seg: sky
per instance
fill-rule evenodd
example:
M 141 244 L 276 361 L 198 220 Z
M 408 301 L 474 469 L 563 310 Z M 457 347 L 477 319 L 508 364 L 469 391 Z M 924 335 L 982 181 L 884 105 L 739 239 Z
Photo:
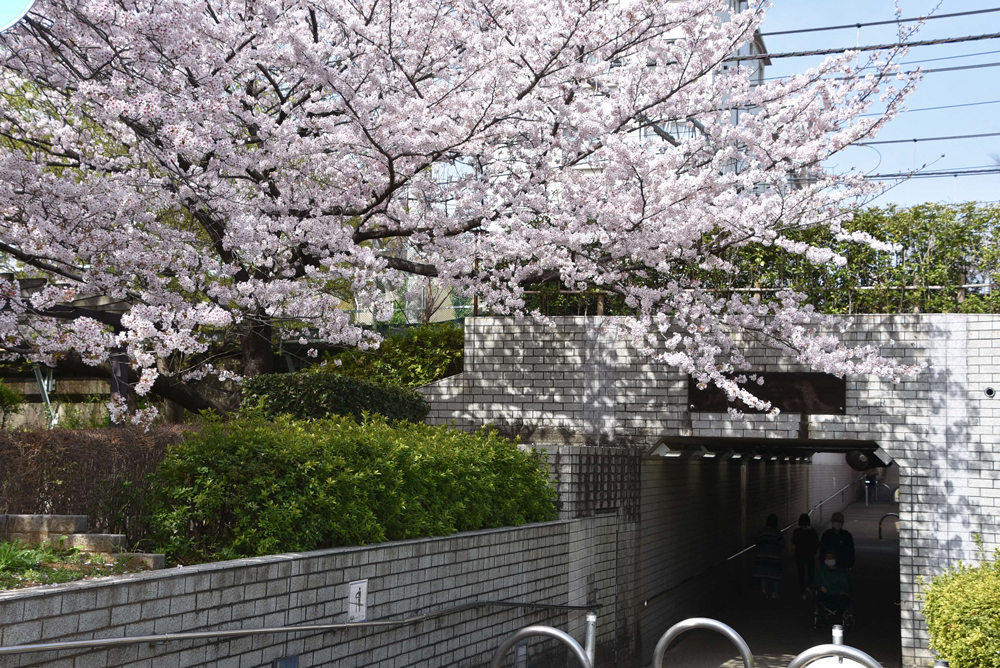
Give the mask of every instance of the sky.
M 926 74 L 907 104 L 909 109 L 883 129 L 876 141 L 1000 133 L 1000 38 L 912 48 L 904 61 L 927 70 L 994 63 L 998 66 Z M 772 53 L 893 43 L 898 40 L 895 25 L 856 28 L 853 24 L 895 19 L 893 0 L 773 0 L 762 30 L 767 51 Z M 993 137 L 904 143 L 850 148 L 826 166 L 838 171 L 854 166 L 870 174 L 896 174 L 926 165 L 927 170 L 948 170 L 995 166 L 1000 162 L 1000 135 Z M 910 206 L 926 202 L 957 203 L 970 201 L 993 202 L 1000 200 L 1000 173 L 988 175 L 910 179 L 904 182 L 888 180 L 895 185 L 872 204 Z M 969 16 L 928 20 L 912 40 L 922 40 L 1000 33 L 1000 11 Z M 903 18 L 1000 8 L 1000 0 L 899 0 Z M 802 72 L 822 61 L 823 57 L 775 58 L 765 72 L 767 78 Z M 772 32 L 851 24 L 852 28 L 800 34 L 767 35 Z M 927 111 L 919 109 L 983 102 L 992 103 Z

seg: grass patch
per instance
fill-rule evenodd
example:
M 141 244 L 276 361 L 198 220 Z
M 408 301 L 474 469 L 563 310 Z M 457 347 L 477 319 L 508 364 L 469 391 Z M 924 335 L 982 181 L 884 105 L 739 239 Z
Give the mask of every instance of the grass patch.
M 37 547 L 29 546 L 20 541 L 0 541 L 0 591 L 61 583 L 106 576 L 137 572 L 146 570 L 146 566 L 130 567 L 124 562 L 118 563 L 101 555 L 85 553 L 76 548 L 64 549 L 50 543 Z

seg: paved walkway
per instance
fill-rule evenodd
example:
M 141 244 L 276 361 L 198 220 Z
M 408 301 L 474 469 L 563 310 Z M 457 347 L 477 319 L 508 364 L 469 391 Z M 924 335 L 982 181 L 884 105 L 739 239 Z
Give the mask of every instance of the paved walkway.
M 896 523 L 890 517 L 883 525 L 884 540 L 878 540 L 878 521 L 885 513 L 898 512 L 898 505 L 887 503 L 875 503 L 868 507 L 862 502 L 845 509 L 845 528 L 854 535 L 857 553 L 857 564 L 852 575 L 852 597 L 856 622 L 855 627 L 845 632 L 845 643 L 868 653 L 881 663 L 884 668 L 901 668 L 898 545 Z M 796 583 L 794 560 L 786 558 L 780 600 L 763 600 L 756 586 L 748 586 L 744 596 L 717 613 L 714 617 L 734 628 L 747 642 L 759 668 L 785 668 L 797 654 L 815 645 L 830 642 L 830 630 L 816 631 L 813 627 L 813 602 L 801 600 Z M 691 631 L 667 651 L 664 666 L 671 668 L 739 668 L 742 664 L 731 644 L 720 635 L 707 631 Z

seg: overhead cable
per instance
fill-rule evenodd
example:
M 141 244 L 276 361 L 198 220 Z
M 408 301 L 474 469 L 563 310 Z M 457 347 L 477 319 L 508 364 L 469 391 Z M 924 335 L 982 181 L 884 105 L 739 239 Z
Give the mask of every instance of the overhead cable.
M 865 175 L 865 180 L 902 180 L 928 178 L 946 178 L 976 176 L 1000 174 L 1000 166 L 980 169 L 960 170 L 944 170 L 926 173 L 917 172 L 909 173 L 904 172 L 898 173 Z
M 993 8 L 989 9 L 975 10 L 963 12 L 901 19 L 830 26 L 799 29 L 760 33 L 764 37 L 791 34 L 795 34 L 842 29 L 866 27 L 884 25 L 897 25 L 901 23 L 966 16 L 1000 11 L 1000 8 Z
M 865 142 L 858 142 L 851 145 L 857 146 L 866 146 L 886 144 L 898 144 L 937 141 L 968 139 L 1000 136 L 1000 132 L 991 133 L 951 136 L 906 139 L 892 140 L 884 140 Z
M 916 70 L 911 70 L 895 72 L 893 74 L 901 74 L 905 75 L 918 74 L 922 75 L 936 73 L 957 71 L 975 69 L 987 68 L 1000 66 L 1000 62 L 989 63 L 958 66 L 943 68 L 936 68 Z M 863 78 L 868 75 L 861 74 L 856 75 L 839 77 L 820 77 L 820 79 L 826 80 L 839 81 Z M 792 75 L 784 75 L 775 77 L 766 77 L 763 81 L 772 81 L 786 79 Z
M 728 62 L 758 60 L 840 54 L 850 52 L 877 51 L 889 50 L 904 47 L 930 46 L 934 45 L 958 43 L 1000 38 L 1000 32 L 981 35 L 944 38 L 911 42 L 836 48 L 794 52 L 753 54 L 749 55 L 737 55 L 724 59 Z
M 902 110 L 900 113 L 908 113 L 950 109 L 957 108 L 996 104 L 1000 103 L 1000 100 L 994 100 L 992 101 L 987 101 L 949 105 Z M 871 113 L 861 114 L 862 117 L 884 116 L 884 112 L 880 113 Z

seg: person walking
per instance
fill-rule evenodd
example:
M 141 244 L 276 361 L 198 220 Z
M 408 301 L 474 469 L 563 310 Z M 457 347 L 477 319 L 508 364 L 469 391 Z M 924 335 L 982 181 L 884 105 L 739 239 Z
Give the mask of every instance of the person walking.
M 855 566 L 855 548 L 852 534 L 844 528 L 844 515 L 840 512 L 836 512 L 831 517 L 831 528 L 824 532 L 820 539 L 819 554 L 824 555 L 831 553 L 836 555 L 837 566 L 847 572 Z
M 778 527 L 778 516 L 771 513 L 766 520 L 766 525 L 759 533 L 756 540 L 757 556 L 752 575 L 758 580 L 763 598 L 779 599 L 782 570 L 782 561 L 784 549 L 784 539 Z
M 797 527 L 793 532 L 791 540 L 793 545 L 801 598 L 806 601 L 810 589 L 815 579 L 815 569 L 816 555 L 820 542 L 818 534 L 811 526 L 811 520 L 808 514 L 802 513 L 799 518 Z

